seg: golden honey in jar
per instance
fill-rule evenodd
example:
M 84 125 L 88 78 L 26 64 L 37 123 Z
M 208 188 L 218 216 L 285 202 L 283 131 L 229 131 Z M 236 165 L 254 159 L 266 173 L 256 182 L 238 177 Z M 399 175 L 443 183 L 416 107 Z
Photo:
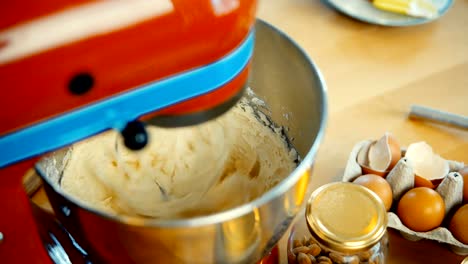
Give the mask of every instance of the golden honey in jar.
M 365 187 L 351 183 L 343 182 L 335 182 L 320 187 L 314 191 L 307 202 L 306 207 L 302 214 L 298 216 L 297 221 L 293 226 L 288 241 L 288 264 L 311 264 L 318 263 L 323 264 L 327 263 L 348 264 L 385 264 L 388 249 L 387 222 L 387 216 L 385 206 L 379 197 Z

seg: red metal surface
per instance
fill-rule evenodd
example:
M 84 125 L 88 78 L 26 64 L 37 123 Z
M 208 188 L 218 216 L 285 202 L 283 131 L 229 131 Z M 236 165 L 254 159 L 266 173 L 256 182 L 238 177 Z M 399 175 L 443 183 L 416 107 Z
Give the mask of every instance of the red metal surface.
M 279 264 L 280 262 L 279 252 L 279 248 L 277 244 L 271 251 L 271 252 L 267 254 L 264 258 L 257 263 L 258 264 Z
M 140 85 L 215 61 L 236 47 L 246 36 L 255 19 L 256 1 L 249 0 L 225 1 L 238 3 L 238 7 L 221 15 L 215 13 L 212 0 L 172 0 L 173 11 L 169 13 L 114 32 L 70 43 L 0 65 L 0 136 L 60 114 L 135 88 Z M 0 244 L 0 263 L 51 263 L 40 241 L 35 224 L 31 215 L 30 205 L 22 187 L 21 179 L 27 168 L 31 167 L 35 160 L 28 160 L 0 170 L 0 230 L 5 238 Z M 64 1 L 56 0 L 39 1 L 29 0 L 7 0 L 2 2 L 0 10 L 0 52 L 13 43 L 7 38 L 1 38 L 1 34 L 14 27 L 54 13 L 99 1 L 83 0 Z M 165 110 L 163 114 L 182 114 L 207 109 L 233 95 L 247 77 L 246 69 L 230 84 L 226 85 L 223 89 Z M 93 74 L 95 84 L 90 92 L 80 96 L 69 93 L 67 86 L 70 79 L 76 74 L 86 72 Z
M 176 73 L 212 62 L 222 57 L 238 45 L 246 36 L 255 19 L 254 14 L 256 1 L 247 0 L 231 1 L 239 3 L 239 7 L 223 15 L 215 15 L 211 0 L 173 0 L 174 11 L 161 16 L 112 33 L 97 36 L 65 45 L 31 56 L 0 65 L 1 92 L 0 97 L 0 135 L 4 134 L 59 114 L 134 88 L 138 86 Z M 30 0 L 21 2 L 9 0 L 0 7 L 0 31 L 8 30 L 19 22 L 27 22 L 48 14 L 95 1 L 38 1 Z M 87 94 L 79 96 L 72 95 L 66 87 L 71 77 L 80 72 L 90 72 L 95 80 L 95 85 Z M 194 108 L 184 108 L 185 113 L 193 112 Z M 191 104 L 199 109 L 203 104 Z M 6 38 L 5 46 L 11 45 Z
M 0 186 L 0 230 L 5 238 L 0 243 L 0 263 L 52 263 L 43 247 L 43 246 L 38 234 L 36 225 L 33 219 L 29 201 L 22 187 L 22 178 L 20 176 L 25 174 L 26 170 L 32 166 L 35 160 L 31 159 L 0 170 L 0 179 L 2 179 Z

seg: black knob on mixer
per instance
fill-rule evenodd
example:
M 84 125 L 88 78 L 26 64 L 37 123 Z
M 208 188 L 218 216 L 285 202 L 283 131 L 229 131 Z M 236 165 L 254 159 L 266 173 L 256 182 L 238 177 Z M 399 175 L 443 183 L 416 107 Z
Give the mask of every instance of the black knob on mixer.
M 124 143 L 126 147 L 132 150 L 139 150 L 143 148 L 147 145 L 148 141 L 148 135 L 146 131 L 145 127 L 143 123 L 139 121 L 132 121 L 128 123 L 127 123 L 126 127 L 123 129 L 121 133 L 124 139 Z
M 68 88 L 71 93 L 75 95 L 82 95 L 87 93 L 93 87 L 95 82 L 93 76 L 89 73 L 83 72 L 85 73 L 80 73 L 72 77 L 73 78 L 69 81 Z

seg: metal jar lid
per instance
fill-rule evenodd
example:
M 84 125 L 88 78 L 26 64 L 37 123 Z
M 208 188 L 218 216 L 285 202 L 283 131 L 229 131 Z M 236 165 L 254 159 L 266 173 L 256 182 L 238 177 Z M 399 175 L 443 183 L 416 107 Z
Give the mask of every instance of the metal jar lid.
M 306 207 L 306 222 L 311 233 L 318 242 L 327 247 L 333 250 L 346 253 L 354 253 L 370 249 L 374 245 L 382 238 L 386 231 L 387 223 L 387 216 L 385 207 L 382 201 L 375 193 L 364 187 L 356 184 L 344 182 L 336 182 L 321 186 L 313 192 L 308 201 Z

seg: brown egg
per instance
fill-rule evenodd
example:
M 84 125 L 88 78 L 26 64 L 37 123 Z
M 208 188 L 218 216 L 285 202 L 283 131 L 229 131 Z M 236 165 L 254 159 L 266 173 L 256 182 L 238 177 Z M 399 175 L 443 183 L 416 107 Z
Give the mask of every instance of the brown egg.
M 436 185 L 431 181 L 426 179 L 426 178 L 415 175 L 414 182 L 414 186 L 417 187 L 425 187 L 433 189 L 435 189 Z M 436 181 L 437 186 L 442 180 L 440 180 L 442 179 L 438 180 L 438 184 Z
M 371 190 L 379 196 L 383 202 L 385 206 L 387 211 L 389 210 L 392 204 L 392 190 L 390 185 L 385 179 L 380 176 L 372 174 L 368 174 L 360 176 L 353 181 L 353 183 L 364 186 L 365 187 Z
M 435 190 L 425 187 L 417 187 L 406 192 L 400 199 L 397 210 L 397 214 L 405 226 L 414 231 L 423 232 L 431 230 L 441 225 L 445 215 L 445 204 L 442 197 Z
M 452 233 L 455 238 L 461 242 L 465 244 L 468 244 L 468 204 L 465 204 L 456 211 L 451 220 L 449 225 L 449 229 Z
M 463 189 L 463 203 L 468 203 L 468 166 L 465 166 L 464 168 L 459 171 L 459 172 L 463 177 L 463 184 L 464 182 Z

